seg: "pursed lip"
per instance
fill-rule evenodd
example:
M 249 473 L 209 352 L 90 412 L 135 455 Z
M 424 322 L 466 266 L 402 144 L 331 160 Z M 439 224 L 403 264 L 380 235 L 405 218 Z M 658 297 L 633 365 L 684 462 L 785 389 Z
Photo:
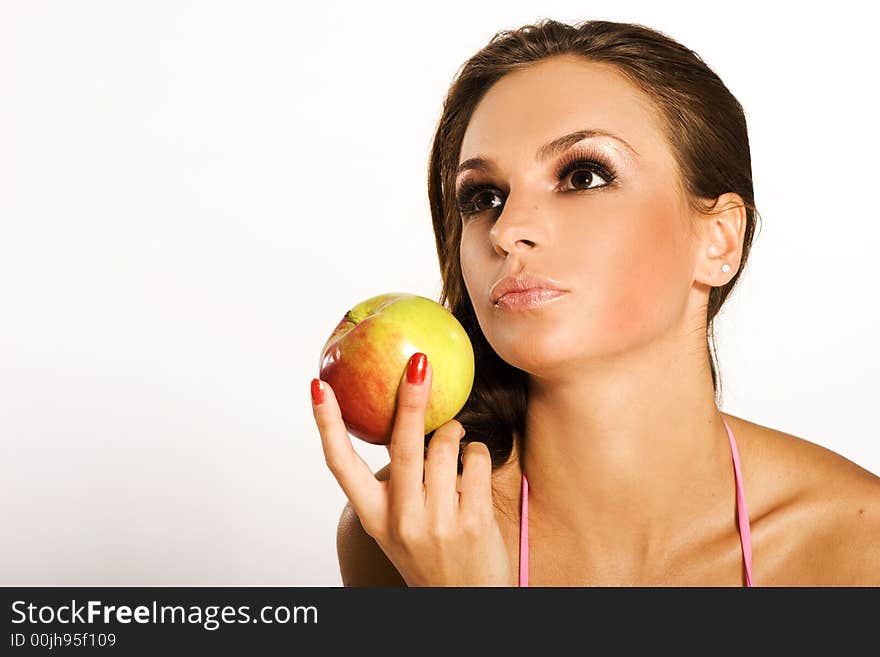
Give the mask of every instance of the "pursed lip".
M 558 282 L 552 279 L 534 274 L 522 273 L 514 276 L 512 275 L 506 276 L 497 281 L 490 289 L 490 297 L 494 305 L 503 295 L 513 292 L 520 292 L 537 289 L 544 289 L 565 291 Z

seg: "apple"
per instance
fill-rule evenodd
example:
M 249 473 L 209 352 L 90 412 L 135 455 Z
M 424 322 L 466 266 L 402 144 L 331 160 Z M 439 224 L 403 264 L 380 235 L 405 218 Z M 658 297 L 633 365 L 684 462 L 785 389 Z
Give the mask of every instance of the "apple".
M 426 413 L 424 430 L 426 434 L 452 419 L 463 407 L 472 389 L 475 365 L 473 348 L 468 335 L 457 319 L 442 305 L 428 298 L 403 292 L 391 292 L 369 298 L 352 307 L 338 324 L 322 348 L 320 359 L 320 378 L 330 384 L 336 396 L 347 429 L 353 436 L 373 444 L 389 445 L 396 409 L 398 388 L 410 357 L 417 352 L 425 353 L 432 370 L 432 381 Z

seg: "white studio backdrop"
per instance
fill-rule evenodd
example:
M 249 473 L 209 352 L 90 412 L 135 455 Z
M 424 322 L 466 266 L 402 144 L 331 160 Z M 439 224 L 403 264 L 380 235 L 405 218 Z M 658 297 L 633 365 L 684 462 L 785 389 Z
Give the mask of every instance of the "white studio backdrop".
M 764 219 L 743 278 L 716 323 L 726 412 L 814 441 L 877 473 L 880 459 L 875 413 L 880 356 L 876 285 L 880 214 L 873 199 L 878 149 L 875 29 L 859 2 L 822 5 L 747 3 L 720 9 L 706 3 L 614 2 L 600 7 L 579 2 L 320 3 L 262 2 L 41 2 L 20 0 L 0 6 L 0 585 L 340 585 L 334 534 L 345 497 L 325 463 L 308 393 L 325 338 L 351 304 L 380 292 L 402 290 L 438 299 L 440 279 L 427 199 L 426 176 L 430 140 L 453 74 L 497 32 L 548 17 L 571 23 L 590 18 L 640 23 L 665 32 L 700 54 L 744 105 L 749 126 L 757 205 Z M 374 470 L 388 462 L 385 448 L 354 441 Z

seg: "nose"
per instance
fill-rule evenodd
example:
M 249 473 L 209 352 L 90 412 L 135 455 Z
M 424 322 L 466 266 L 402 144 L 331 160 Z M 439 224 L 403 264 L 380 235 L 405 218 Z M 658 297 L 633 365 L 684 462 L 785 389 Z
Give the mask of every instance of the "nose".
M 510 202 L 509 196 L 501 213 L 496 220 L 490 231 L 490 238 L 493 248 L 499 255 L 506 256 L 514 251 L 526 252 L 534 249 L 545 242 L 545 234 L 546 228 L 541 219 L 538 204 L 532 204 L 532 210 L 519 209 Z

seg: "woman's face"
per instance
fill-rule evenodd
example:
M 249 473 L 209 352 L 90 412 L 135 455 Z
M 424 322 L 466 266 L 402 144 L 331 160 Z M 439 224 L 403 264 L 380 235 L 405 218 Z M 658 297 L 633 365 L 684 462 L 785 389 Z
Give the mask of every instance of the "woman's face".
M 460 204 L 462 231 L 460 257 L 465 284 L 486 339 L 505 361 L 536 376 L 563 373 L 565 366 L 633 350 L 671 331 L 679 332 L 693 282 L 695 245 L 685 204 L 676 185 L 676 166 L 645 97 L 609 66 L 568 58 L 555 58 L 505 76 L 492 87 L 478 105 L 467 127 L 458 162 L 481 157 L 489 162 L 487 170 L 468 169 L 457 174 L 456 193 L 466 181 L 488 185 Z M 489 293 L 493 283 L 504 276 L 524 272 L 554 279 L 568 292 L 549 304 L 522 312 L 495 307 Z M 543 161 L 535 156 L 543 144 L 581 129 L 610 131 L 631 146 L 606 136 L 590 137 Z M 557 178 L 557 172 L 573 155 L 606 163 L 614 175 L 581 163 Z

